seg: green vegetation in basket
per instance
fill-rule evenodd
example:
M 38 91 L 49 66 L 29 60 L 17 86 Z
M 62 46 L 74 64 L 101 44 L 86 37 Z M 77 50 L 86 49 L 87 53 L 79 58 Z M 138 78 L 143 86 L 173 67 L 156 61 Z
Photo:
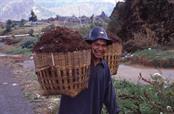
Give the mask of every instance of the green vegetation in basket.
M 118 103 L 121 109 L 121 113 L 119 114 L 158 114 L 161 112 L 163 112 L 163 114 L 173 114 L 174 112 L 174 82 L 170 82 L 163 78 L 162 77 L 160 74 L 156 73 L 151 76 L 153 78 L 150 80 L 148 80 L 144 78 L 140 75 L 140 79 L 149 84 L 145 85 L 141 85 L 139 84 L 137 85 L 133 84 L 126 81 L 114 81 L 114 85 L 117 91 L 117 97 Z M 106 114 L 106 110 L 104 110 L 102 114 Z

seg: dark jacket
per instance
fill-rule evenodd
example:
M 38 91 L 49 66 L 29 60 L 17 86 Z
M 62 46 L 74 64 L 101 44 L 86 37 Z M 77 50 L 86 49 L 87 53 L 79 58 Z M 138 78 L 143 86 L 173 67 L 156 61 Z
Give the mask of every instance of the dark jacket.
M 101 110 L 104 103 L 105 104 L 109 114 L 118 114 L 119 110 L 120 111 L 118 106 L 116 102 L 116 96 L 115 89 L 113 86 L 109 68 L 107 64 L 103 59 L 100 63 L 95 66 L 92 66 L 90 69 L 90 73 L 89 84 L 88 89 L 83 90 L 81 93 L 73 98 L 71 97 L 62 95 L 61 100 L 59 112 L 59 114 L 101 114 Z

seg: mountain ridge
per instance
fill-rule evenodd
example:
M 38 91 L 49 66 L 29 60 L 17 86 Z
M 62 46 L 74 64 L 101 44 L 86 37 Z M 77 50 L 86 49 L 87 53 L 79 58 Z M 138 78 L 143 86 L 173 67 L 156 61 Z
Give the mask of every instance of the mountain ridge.
M 7 0 L 4 2 L 0 2 L 1 9 L 0 10 L 0 21 L 5 21 L 9 19 L 14 20 L 28 19 L 30 16 L 31 9 L 32 11 L 33 9 L 39 19 L 45 19 L 51 17 L 56 17 L 56 15 L 67 16 L 73 16 L 71 15 L 79 16 L 83 16 L 83 15 L 87 16 L 91 16 L 92 14 L 97 15 L 101 14 L 102 11 L 104 11 L 108 17 L 111 13 L 115 5 L 111 3 L 103 2 L 83 2 L 71 3 L 67 3 L 49 2 L 51 4 L 48 4 L 48 2 L 40 2 L 41 3 L 34 1 L 36 0 L 17 0 L 19 1 L 13 0 Z M 0 0 L 1 1 L 3 0 Z

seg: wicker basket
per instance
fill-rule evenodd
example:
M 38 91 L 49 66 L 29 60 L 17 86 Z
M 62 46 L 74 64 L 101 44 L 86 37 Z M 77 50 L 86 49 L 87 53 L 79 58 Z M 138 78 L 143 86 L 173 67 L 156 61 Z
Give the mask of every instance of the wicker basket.
M 110 70 L 111 74 L 113 75 L 117 74 L 118 67 L 120 58 L 122 51 L 122 47 L 121 43 L 118 43 L 116 42 L 108 46 L 107 52 L 105 54 L 104 58 L 108 63 Z
M 84 89 L 88 87 L 88 70 L 90 65 L 91 57 L 91 51 L 89 50 L 84 50 L 82 51 L 78 51 L 63 53 L 35 53 L 34 56 L 34 60 L 36 69 L 36 73 L 44 95 L 55 95 L 62 94 L 70 96 L 75 96 L 79 93 Z

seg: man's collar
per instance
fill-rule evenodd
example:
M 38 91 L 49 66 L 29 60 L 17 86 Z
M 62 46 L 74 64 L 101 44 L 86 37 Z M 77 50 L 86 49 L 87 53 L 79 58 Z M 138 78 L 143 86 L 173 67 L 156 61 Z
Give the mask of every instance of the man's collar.
M 104 68 L 106 63 L 104 59 L 103 58 L 98 64 L 101 64 Z
M 99 65 L 100 65 L 104 68 L 106 64 L 106 61 L 103 59 L 101 59 L 96 65 L 92 64 L 94 63 L 90 64 L 93 66 L 94 65 L 95 66 Z

